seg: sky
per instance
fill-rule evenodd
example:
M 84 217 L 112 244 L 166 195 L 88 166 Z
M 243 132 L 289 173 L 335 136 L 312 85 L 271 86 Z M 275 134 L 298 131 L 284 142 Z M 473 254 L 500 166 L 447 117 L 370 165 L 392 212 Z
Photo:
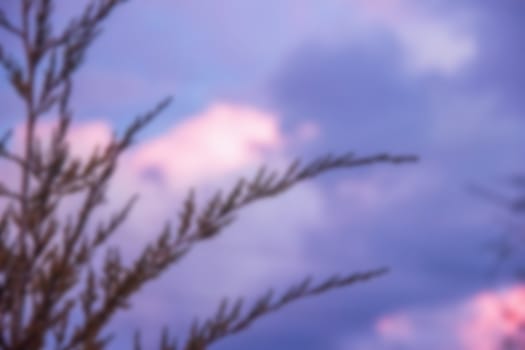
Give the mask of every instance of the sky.
M 72 102 L 77 117 L 70 138 L 76 153 L 83 157 L 96 145 L 108 142 L 113 130 L 122 131 L 132 118 L 169 94 L 175 97 L 172 105 L 139 136 L 137 144 L 124 156 L 109 192 L 110 204 L 115 208 L 137 190 L 142 199 L 116 240 L 130 256 L 158 233 L 167 217 L 174 220 L 186 190 L 195 186 L 203 199 L 213 189 L 230 185 L 241 175 L 252 174 L 261 163 L 279 169 L 298 156 L 308 161 L 327 152 L 366 155 L 382 152 L 419 155 L 419 163 L 396 166 L 385 164 L 334 172 L 304 183 L 281 196 L 245 209 L 232 226 L 214 240 L 200 244 L 190 255 L 132 299 L 133 309 L 116 317 L 110 326 L 118 335 L 110 348 L 127 349 L 134 329 L 144 329 L 146 342 L 156 338 L 161 326 L 167 325 L 183 336 L 195 316 L 211 315 L 223 296 L 254 298 L 272 287 L 279 291 L 309 275 L 319 278 L 388 265 L 390 272 L 384 277 L 299 302 L 260 320 L 245 332 L 217 343 L 212 349 L 299 349 L 310 350 L 427 349 L 496 350 L 502 336 L 513 334 L 525 319 L 525 285 L 510 277 L 511 266 L 499 263 L 493 242 L 514 233 L 516 217 L 508 215 L 505 208 L 471 191 L 478 186 L 511 194 L 510 176 L 524 171 L 525 100 L 523 96 L 525 48 L 522 26 L 525 3 L 514 0 L 487 1 L 377 0 L 131 0 L 110 17 L 77 76 Z M 0 84 L 0 129 L 15 126 L 15 143 L 21 141 L 21 107 L 4 78 Z M 79 2 L 58 1 L 55 23 L 59 28 L 69 16 L 79 11 Z M 51 115 L 40 124 L 42 135 L 48 135 L 53 123 Z

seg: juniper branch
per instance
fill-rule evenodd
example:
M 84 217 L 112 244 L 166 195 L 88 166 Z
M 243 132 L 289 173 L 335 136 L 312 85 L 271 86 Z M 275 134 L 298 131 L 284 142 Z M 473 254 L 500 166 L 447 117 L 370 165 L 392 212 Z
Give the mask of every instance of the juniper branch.
M 114 315 L 129 306 L 130 299 L 144 286 L 154 280 L 189 253 L 195 245 L 218 235 L 251 203 L 280 195 L 299 183 L 333 170 L 382 163 L 398 164 L 416 161 L 415 157 L 383 154 L 367 157 L 355 157 L 351 154 L 339 156 L 327 155 L 301 167 L 297 160 L 282 174 L 261 168 L 252 180 L 241 179 L 224 195 L 219 191 L 198 209 L 193 190 L 188 193 L 175 230 L 168 219 L 162 231 L 146 246 L 130 266 L 123 264 L 119 247 L 108 247 L 102 261 L 102 269 L 94 269 L 91 263 L 96 253 L 102 251 L 110 237 L 116 233 L 132 210 L 136 197 L 132 198 L 104 222 L 100 222 L 93 233 L 88 230 L 94 212 L 104 204 L 107 188 L 117 166 L 117 161 L 133 144 L 136 134 L 153 121 L 170 103 L 170 98 L 164 99 L 151 110 L 135 118 L 120 137 L 114 136 L 110 143 L 100 150 L 96 149 L 86 161 L 72 157 L 67 139 L 73 115 L 70 103 L 74 75 L 83 62 L 87 51 L 101 31 L 101 25 L 123 0 L 100 0 L 92 2 L 58 34 L 53 31 L 51 20 L 55 3 L 51 0 L 20 0 L 21 26 L 17 27 L 0 9 L 0 28 L 17 37 L 23 45 L 24 64 L 18 63 L 0 42 L 0 65 L 6 72 L 10 83 L 26 107 L 25 142 L 22 156 L 9 151 L 7 145 L 9 134 L 0 139 L 0 158 L 15 164 L 21 171 L 20 189 L 11 189 L 0 183 L 0 197 L 8 203 L 0 218 L 0 349 L 19 350 L 45 347 L 48 335 L 53 334 L 56 349 L 104 349 L 112 337 L 102 333 Z M 214 328 L 213 321 L 223 324 L 220 317 L 196 328 L 196 338 L 207 340 L 205 345 L 225 336 L 239 332 L 260 317 L 298 298 L 320 293 L 355 282 L 349 277 L 332 279 L 315 287 L 306 285 L 275 300 L 264 298 L 243 316 L 230 317 L 233 323 L 220 331 Z M 42 114 L 55 109 L 58 121 L 48 146 L 44 147 L 35 134 Z M 62 221 L 57 208 L 70 195 L 83 195 L 79 210 Z M 165 329 L 159 345 L 162 350 L 176 350 L 178 344 Z M 83 319 L 75 323 L 70 315 L 79 309 Z M 371 271 L 371 275 L 361 274 L 357 281 L 375 276 Z M 140 347 L 138 335 L 135 344 Z
M 300 283 L 292 286 L 283 294 L 278 298 L 274 298 L 274 292 L 271 290 L 259 297 L 252 307 L 243 313 L 244 300 L 241 298 L 236 300 L 233 304 L 226 298 L 221 302 L 215 315 L 208 319 L 201 322 L 195 321 L 191 329 L 189 338 L 184 347 L 185 350 L 202 350 L 213 344 L 222 338 L 236 334 L 244 330 L 262 317 L 279 310 L 283 307 L 293 302 L 324 293 L 328 291 L 348 286 L 360 282 L 364 282 L 383 275 L 389 271 L 385 268 L 359 273 L 354 273 L 344 277 L 333 276 L 321 283 L 312 286 L 310 277 L 306 278 Z

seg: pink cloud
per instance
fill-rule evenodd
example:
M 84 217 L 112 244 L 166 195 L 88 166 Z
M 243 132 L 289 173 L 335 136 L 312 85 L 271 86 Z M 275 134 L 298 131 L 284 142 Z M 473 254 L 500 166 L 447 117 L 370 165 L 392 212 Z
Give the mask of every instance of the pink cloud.
M 91 122 L 78 123 L 71 127 L 65 139 L 70 146 L 70 150 L 73 156 L 85 159 L 91 155 L 96 146 L 103 147 L 108 144 L 111 139 L 112 131 L 111 126 L 106 121 L 100 120 L 89 121 Z M 48 145 L 54 130 L 56 129 L 57 123 L 56 119 L 51 119 L 43 118 L 37 125 L 36 136 L 45 148 Z M 21 124 L 15 127 L 14 138 L 14 150 L 19 153 L 22 152 L 26 133 L 25 124 Z
M 424 349 L 492 350 L 502 349 L 505 339 L 511 339 L 521 346 L 525 345 L 525 285 L 516 285 L 509 288 L 497 291 L 489 290 L 478 293 L 458 302 L 434 307 L 423 307 L 401 310 L 378 317 L 373 326 L 375 331 L 372 336 L 355 339 L 345 339 L 342 343 L 341 349 L 396 349 L 401 348 L 409 350 Z
M 279 128 L 279 117 L 269 112 L 262 111 L 250 106 L 242 106 L 225 103 L 217 103 L 179 123 L 157 136 L 136 145 L 122 158 L 109 190 L 109 196 L 112 206 L 117 206 L 125 201 L 132 193 L 139 192 L 141 196 L 135 216 L 130 220 L 135 228 L 150 228 L 148 222 L 161 222 L 172 214 L 176 203 L 180 202 L 180 196 L 188 187 L 215 184 L 263 163 L 263 158 L 270 156 L 271 151 L 283 151 L 287 143 L 285 136 Z M 111 140 L 112 128 L 109 122 L 103 119 L 95 119 L 89 122 L 73 123 L 67 137 L 73 155 L 84 159 L 90 156 L 95 146 L 103 146 Z M 56 126 L 56 119 L 46 117 L 38 124 L 37 133 L 43 145 L 47 145 Z M 22 152 L 25 129 L 23 123 L 15 128 L 14 148 L 18 153 Z M 311 135 L 316 129 L 314 124 L 299 127 L 298 133 Z
M 395 315 L 388 315 L 383 317 L 376 321 L 375 325 L 375 329 L 378 334 L 383 337 L 390 338 L 395 338 L 404 339 L 411 338 L 414 334 L 414 326 L 411 319 L 405 315 L 401 314 L 397 314 Z
M 308 121 L 301 123 L 298 127 L 296 131 L 296 136 L 298 140 L 304 142 L 308 142 L 316 139 L 320 137 L 321 132 L 320 128 L 318 124 L 312 121 Z
M 111 139 L 111 129 L 109 124 L 103 121 L 99 120 L 85 123 L 79 123 L 70 128 L 69 134 L 67 135 L 66 140 L 70 147 L 70 151 L 73 156 L 83 159 L 87 159 L 92 153 L 95 147 L 104 147 Z M 12 188 L 17 188 L 20 184 L 20 174 L 18 166 L 11 162 L 0 159 L 0 165 L 2 170 L 0 173 L 0 180 L 5 185 Z M 57 125 L 56 119 L 50 119 L 46 117 L 39 121 L 35 133 L 38 140 L 45 151 L 49 145 L 52 134 Z M 24 150 L 24 143 L 26 131 L 24 122 L 15 126 L 11 151 L 19 155 L 23 154 Z
M 459 326 L 459 334 L 466 349 L 471 350 L 491 350 L 496 349 L 501 346 L 504 339 L 509 338 L 521 339 L 521 344 L 525 345 L 525 331 L 523 327 L 525 326 L 525 285 L 518 286 L 498 292 L 483 292 L 473 297 L 468 303 L 467 308 L 468 316 L 463 320 Z
M 134 147 L 124 158 L 120 168 L 125 173 L 125 177 L 139 177 L 145 173 L 152 173 L 163 178 L 170 189 L 175 190 L 198 184 L 240 169 L 246 166 L 261 162 L 264 155 L 269 151 L 283 149 L 285 137 L 279 129 L 278 117 L 273 114 L 255 109 L 249 106 L 240 106 L 223 103 L 216 103 L 198 114 L 190 117 L 163 133 Z M 105 146 L 111 139 L 113 129 L 107 121 L 100 119 L 72 125 L 66 140 L 70 145 L 73 156 L 83 158 L 89 157 L 96 146 Z M 48 144 L 53 131 L 56 127 L 56 120 L 45 118 L 38 125 L 36 134 L 44 146 Z M 15 127 L 14 148 L 16 152 L 22 153 L 26 127 L 22 124 Z M 313 130 L 304 130 L 300 133 L 312 134 Z
M 188 118 L 157 136 L 139 143 L 122 158 L 114 179 L 109 188 L 109 208 L 99 214 L 105 217 L 134 192 L 139 192 L 141 196 L 135 209 L 115 239 L 120 241 L 126 257 L 132 257 L 142 245 L 156 236 L 167 219 L 175 219 L 182 193 L 191 185 L 204 185 L 228 182 L 240 173 L 252 172 L 256 166 L 270 161 L 279 168 L 290 163 L 284 153 L 289 143 L 297 141 L 293 132 L 291 142 L 279 127 L 279 118 L 274 114 L 248 106 L 218 103 Z M 172 309 L 162 309 L 162 305 L 172 304 L 175 297 L 179 305 L 187 305 L 177 311 L 191 318 L 196 313 L 209 313 L 224 295 L 251 295 L 271 286 L 281 286 L 284 279 L 295 281 L 313 270 L 325 274 L 317 262 L 305 256 L 305 242 L 312 238 L 312 234 L 323 232 L 326 212 L 324 194 L 314 183 L 307 183 L 274 200 L 256 205 L 245 210 L 232 227 L 218 240 L 200 245 L 155 287 L 162 286 L 159 291 L 139 296 L 137 300 L 148 300 L 155 294 L 154 306 L 139 302 L 131 314 L 149 322 L 172 322 Z M 111 134 L 110 124 L 103 120 L 73 124 L 69 138 L 76 156 L 88 156 L 93 146 L 109 141 Z M 43 123 L 38 132 L 44 139 L 50 136 L 53 124 Z M 173 279 L 185 285 L 184 290 L 179 290 Z M 20 126 L 16 139 L 22 140 L 23 130 Z M 151 181 L 152 176 L 159 176 L 161 181 Z M 202 198 L 202 191 L 198 191 L 198 198 Z M 272 224 L 278 219 L 279 225 Z M 301 133 L 301 125 L 296 132 Z M 314 129 L 313 124 L 306 128 Z
M 217 103 L 198 114 L 175 126 L 162 135 L 141 145 L 131 156 L 131 165 L 134 171 L 140 173 L 153 168 L 162 176 L 169 188 L 176 189 L 204 181 L 261 161 L 266 151 L 279 149 L 283 146 L 284 138 L 278 127 L 278 119 L 275 115 L 247 106 L 240 106 L 221 103 Z

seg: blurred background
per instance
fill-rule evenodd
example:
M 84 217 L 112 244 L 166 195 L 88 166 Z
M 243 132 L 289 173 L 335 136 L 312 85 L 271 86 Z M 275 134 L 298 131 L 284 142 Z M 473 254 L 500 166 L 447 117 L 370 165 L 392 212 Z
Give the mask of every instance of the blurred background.
M 523 188 L 525 141 L 525 42 L 522 37 L 525 2 L 510 0 L 491 1 L 339 0 L 134 0 L 119 8 L 107 22 L 77 76 L 73 104 L 77 118 L 71 137 L 76 153 L 87 156 L 95 144 L 109 141 L 113 129 L 121 130 L 137 115 L 168 94 L 175 97 L 174 103 L 140 137 L 137 144 L 123 159 L 111 189 L 110 206 L 116 206 L 137 190 L 142 199 L 117 238 L 130 257 L 162 228 L 164 218 L 174 218 L 188 187 L 194 186 L 203 200 L 212 189 L 231 185 L 238 176 L 250 174 L 263 163 L 278 170 L 298 156 L 308 160 L 327 152 L 417 154 L 421 162 L 404 166 L 378 165 L 334 173 L 298 186 L 281 197 L 250 207 L 240 215 L 236 223 L 215 239 L 201 244 L 184 260 L 133 299 L 133 309 L 116 317 L 111 327 L 118 332 L 113 348 L 128 348 L 133 330 L 143 328 L 145 339 L 155 340 L 163 324 L 185 335 L 194 316 L 209 316 L 223 296 L 254 298 L 272 287 L 279 291 L 309 275 L 320 278 L 389 265 L 391 272 L 384 277 L 297 303 L 263 319 L 241 335 L 220 341 L 213 349 L 301 349 L 305 350 L 426 349 L 493 350 L 523 339 L 525 319 L 525 284 L 520 283 L 520 269 L 524 269 Z M 22 108 L 5 79 L 0 82 L 1 130 L 21 122 Z M 58 0 L 55 23 L 58 29 L 87 2 Z M 51 121 L 41 124 L 41 133 L 49 132 Z

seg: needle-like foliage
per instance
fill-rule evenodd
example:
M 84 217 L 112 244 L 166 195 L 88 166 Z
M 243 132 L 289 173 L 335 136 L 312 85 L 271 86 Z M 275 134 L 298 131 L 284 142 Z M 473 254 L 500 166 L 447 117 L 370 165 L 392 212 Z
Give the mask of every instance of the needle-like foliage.
M 10 131 L 0 138 L 0 159 L 19 168 L 20 186 L 8 186 L 0 182 L 0 198 L 5 206 L 0 215 L 0 350 L 18 350 L 52 348 L 63 350 L 85 349 L 94 350 L 106 348 L 112 336 L 104 333 L 113 316 L 129 306 L 130 299 L 145 285 L 154 280 L 189 253 L 196 244 L 220 234 L 248 204 L 282 194 L 296 184 L 335 169 L 364 166 L 376 163 L 403 163 L 416 161 L 414 156 L 392 156 L 387 153 L 360 158 L 351 154 L 340 156 L 328 155 L 305 165 L 296 160 L 283 174 L 268 171 L 263 166 L 253 179 L 242 179 L 229 191 L 216 193 L 203 208 L 197 208 L 194 192 L 190 191 L 182 206 L 177 227 L 171 227 L 169 219 L 161 233 L 150 233 L 154 237 L 142 250 L 131 265 L 123 263 L 119 246 L 108 246 L 108 239 L 115 234 L 131 212 L 137 198 L 133 195 L 126 204 L 106 221 L 99 222 L 94 232 L 89 230 L 94 211 L 104 204 L 109 182 L 115 171 L 119 157 L 133 144 L 136 135 L 169 105 L 171 98 L 164 99 L 150 110 L 136 117 L 120 136 L 115 136 L 109 144 L 101 150 L 97 149 L 85 160 L 73 156 L 66 138 L 70 130 L 73 114 L 70 103 L 74 75 L 83 61 L 87 50 L 101 31 L 101 24 L 124 0 L 94 0 L 58 34 L 53 31 L 51 18 L 55 4 L 54 0 L 19 0 L 20 21 L 13 20 L 0 8 L 0 30 L 15 37 L 22 44 L 24 61 L 20 64 L 0 42 L 0 62 L 12 87 L 21 99 L 25 108 L 25 128 L 23 150 L 21 154 L 9 149 Z M 162 333 L 159 349 L 168 350 L 180 349 L 191 350 L 204 349 L 219 339 L 242 331 L 262 316 L 277 310 L 295 300 L 370 279 L 385 273 L 385 268 L 341 277 L 335 276 L 317 285 L 307 279 L 276 298 L 271 291 L 259 298 L 252 307 L 243 307 L 242 299 L 232 304 L 225 298 L 215 315 L 206 320 L 196 321 L 184 342 L 178 342 L 166 328 Z M 49 143 L 45 145 L 37 138 L 36 129 L 43 114 L 57 114 L 57 123 Z M 72 195 L 80 196 L 81 203 L 76 213 L 64 219 L 59 216 L 59 205 Z M 93 267 L 95 252 L 104 252 L 99 269 Z M 138 332 L 134 341 L 135 349 L 142 349 Z M 80 313 L 82 318 L 72 317 L 73 313 Z

